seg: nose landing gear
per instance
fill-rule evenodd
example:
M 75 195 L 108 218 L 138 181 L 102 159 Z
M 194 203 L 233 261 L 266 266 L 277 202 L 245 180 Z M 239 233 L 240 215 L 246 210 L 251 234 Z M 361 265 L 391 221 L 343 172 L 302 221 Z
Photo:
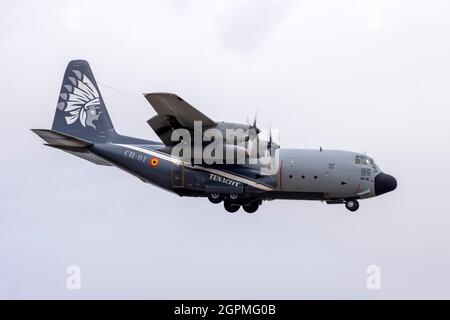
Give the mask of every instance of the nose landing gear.
M 350 199 L 346 201 L 345 200 L 345 205 L 348 210 L 352 212 L 354 212 L 358 210 L 359 206 L 359 202 L 355 199 Z

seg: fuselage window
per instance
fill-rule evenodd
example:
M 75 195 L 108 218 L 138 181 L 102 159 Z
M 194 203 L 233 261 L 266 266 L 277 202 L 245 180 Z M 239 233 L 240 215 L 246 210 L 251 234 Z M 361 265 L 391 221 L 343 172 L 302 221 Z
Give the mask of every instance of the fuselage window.
M 363 168 L 361 170 L 361 176 L 364 177 L 370 177 L 371 173 L 371 169 Z

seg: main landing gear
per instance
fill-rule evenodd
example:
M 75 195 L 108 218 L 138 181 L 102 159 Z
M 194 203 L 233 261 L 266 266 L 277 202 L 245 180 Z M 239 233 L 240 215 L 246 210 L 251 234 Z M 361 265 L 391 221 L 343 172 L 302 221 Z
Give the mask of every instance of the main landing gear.
M 259 203 L 256 201 L 255 201 L 248 204 L 243 205 L 243 208 L 245 212 L 250 213 L 254 213 L 258 210 L 259 206 Z
M 255 200 L 251 201 L 247 200 L 247 201 L 239 199 L 239 195 L 233 194 L 225 195 L 216 193 L 212 193 L 208 195 L 209 201 L 215 204 L 217 204 L 223 201 L 225 210 L 231 213 L 237 212 L 240 209 L 241 205 L 245 212 L 250 213 L 255 213 L 258 209 L 261 203 L 261 200 Z
M 223 196 L 220 194 L 216 193 L 212 193 L 208 195 L 208 198 L 210 202 L 214 204 L 218 204 L 223 200 Z
M 359 207 L 359 202 L 355 199 L 348 199 L 350 200 L 346 200 L 345 203 L 346 208 L 350 211 L 353 212 L 357 211 Z
M 240 205 L 238 204 L 233 203 L 227 200 L 224 201 L 224 206 L 225 210 L 229 212 L 229 213 L 233 213 L 237 212 L 240 208 Z
M 224 203 L 224 207 L 228 212 L 233 213 L 237 212 L 242 205 L 243 210 L 246 212 L 252 214 L 250 213 L 255 213 L 258 209 L 260 205 L 258 201 L 255 201 L 241 205 L 241 204 L 230 202 L 232 201 L 225 200 Z

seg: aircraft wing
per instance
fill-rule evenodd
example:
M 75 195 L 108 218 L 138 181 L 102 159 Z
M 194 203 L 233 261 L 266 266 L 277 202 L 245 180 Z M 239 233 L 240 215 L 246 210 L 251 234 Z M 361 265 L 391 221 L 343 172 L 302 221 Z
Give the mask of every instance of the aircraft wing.
M 172 142 L 170 138 L 173 130 L 183 128 L 192 131 L 194 128 L 194 121 L 201 121 L 203 129 L 215 126 L 217 122 L 215 122 L 178 96 L 171 93 L 150 93 L 144 95 L 158 114 L 147 122 L 166 145 L 171 145 L 178 142 Z

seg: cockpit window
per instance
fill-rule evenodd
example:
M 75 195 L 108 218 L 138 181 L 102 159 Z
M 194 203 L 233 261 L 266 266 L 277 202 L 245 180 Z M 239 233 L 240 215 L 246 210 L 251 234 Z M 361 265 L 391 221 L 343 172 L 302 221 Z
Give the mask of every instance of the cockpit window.
M 371 169 L 361 168 L 361 176 L 364 177 L 370 177 L 371 175 Z
M 374 160 L 372 158 L 362 155 L 356 155 L 355 158 L 355 164 L 364 164 L 362 165 L 374 164 Z

